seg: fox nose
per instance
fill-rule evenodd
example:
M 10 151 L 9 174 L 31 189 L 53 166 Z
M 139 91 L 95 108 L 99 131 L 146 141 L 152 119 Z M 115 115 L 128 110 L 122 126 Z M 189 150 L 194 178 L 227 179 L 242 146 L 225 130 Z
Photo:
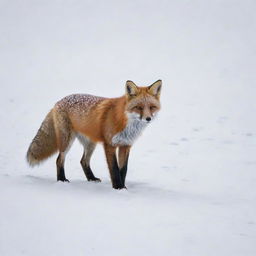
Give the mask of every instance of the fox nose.
M 150 122 L 151 121 L 151 117 L 147 117 L 146 120 L 146 121 Z

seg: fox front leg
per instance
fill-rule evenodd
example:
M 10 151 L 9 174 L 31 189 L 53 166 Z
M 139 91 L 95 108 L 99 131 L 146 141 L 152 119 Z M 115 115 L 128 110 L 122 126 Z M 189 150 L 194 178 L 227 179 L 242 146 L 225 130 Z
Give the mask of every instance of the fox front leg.
M 110 174 L 112 185 L 114 189 L 120 189 L 124 188 L 123 182 L 122 182 L 119 169 L 117 160 L 116 155 L 116 147 L 112 146 L 108 144 L 104 144 L 104 148 L 106 156 L 108 166 Z
M 120 173 L 121 179 L 124 186 L 125 188 L 125 180 L 127 172 L 128 162 L 129 154 L 130 150 L 130 146 L 120 146 L 118 152 L 118 158 Z

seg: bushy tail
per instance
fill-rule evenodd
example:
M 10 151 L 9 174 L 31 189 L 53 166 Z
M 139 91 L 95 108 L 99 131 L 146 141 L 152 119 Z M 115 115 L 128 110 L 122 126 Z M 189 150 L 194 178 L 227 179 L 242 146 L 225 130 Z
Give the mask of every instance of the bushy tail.
M 39 164 L 42 161 L 50 156 L 57 151 L 57 144 L 55 131 L 52 111 L 48 113 L 48 114 L 41 125 L 36 135 L 31 143 L 27 152 L 27 159 L 28 163 L 32 166 Z

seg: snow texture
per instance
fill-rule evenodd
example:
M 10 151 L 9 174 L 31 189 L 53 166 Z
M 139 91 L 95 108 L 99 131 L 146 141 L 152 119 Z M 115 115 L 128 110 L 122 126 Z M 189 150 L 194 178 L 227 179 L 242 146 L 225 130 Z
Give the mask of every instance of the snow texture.
M 167 1 L 163 0 L 153 1 L 140 0 L 136 1 L 66 1 L 35 1 L 1 0 L 0 5 L 0 29 L 1 35 L 0 60 L 1 116 L 0 179 L 0 256 L 86 255 L 93 256 L 167 255 L 180 256 L 256 256 L 256 160 L 255 156 L 256 146 L 256 85 L 256 41 L 256 30 L 255 1 L 218 0 L 214 1 Z M 125 82 L 130 79 L 142 86 L 150 85 L 158 79 L 162 79 L 161 110 L 156 120 L 148 125 L 131 150 L 127 178 L 127 190 L 116 191 L 112 189 L 102 146 L 98 145 L 92 158 L 91 166 L 96 176 L 102 179 L 101 183 L 87 182 L 80 164 L 83 148 L 76 140 L 67 155 L 65 164 L 67 177 L 71 183 L 56 182 L 55 156 L 33 169 L 29 168 L 25 160 L 26 151 L 38 128 L 48 112 L 63 97 L 75 93 L 85 93 L 107 97 L 119 97 L 125 93 Z

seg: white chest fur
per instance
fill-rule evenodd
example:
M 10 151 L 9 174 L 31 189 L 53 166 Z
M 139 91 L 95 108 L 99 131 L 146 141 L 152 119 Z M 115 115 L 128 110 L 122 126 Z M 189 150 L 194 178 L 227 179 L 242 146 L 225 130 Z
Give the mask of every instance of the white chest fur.
M 120 132 L 113 136 L 112 140 L 112 144 L 115 145 L 132 145 L 134 142 L 139 136 L 143 130 L 147 125 L 147 123 L 143 121 L 138 119 L 137 117 L 129 115 L 127 124 L 124 130 Z

